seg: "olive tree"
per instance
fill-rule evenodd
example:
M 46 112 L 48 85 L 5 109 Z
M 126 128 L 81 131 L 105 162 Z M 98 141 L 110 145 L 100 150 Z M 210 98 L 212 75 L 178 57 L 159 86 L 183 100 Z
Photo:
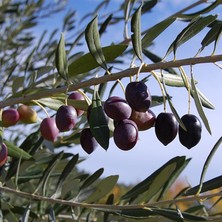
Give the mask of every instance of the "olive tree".
M 129 187 L 118 183 L 118 175 L 103 176 L 104 168 L 100 168 L 93 173 L 85 172 L 78 169 L 78 164 L 86 160 L 78 153 L 73 154 L 68 148 L 80 146 L 90 155 L 96 148 L 108 150 L 112 139 L 116 146 L 124 152 L 137 146 L 138 134 L 145 130 L 154 130 L 161 146 L 169 146 L 178 134 L 181 145 L 189 149 L 195 147 L 200 141 L 203 127 L 210 135 L 212 131 L 205 111 L 215 109 L 211 101 L 199 90 L 198 81 L 193 74 L 193 66 L 213 64 L 221 69 L 222 54 L 216 54 L 222 28 L 222 22 L 219 13 L 222 1 L 218 0 L 212 1 L 200 0 L 162 20 L 153 24 L 144 23 L 144 17 L 162 3 L 155 0 L 134 1 L 127 0 L 119 3 L 117 10 L 112 10 L 110 0 L 101 1 L 96 9 L 78 19 L 76 11 L 68 9 L 67 1 L 56 1 L 32 0 L 28 1 L 8 0 L 0 2 L 1 50 L 0 54 L 1 62 L 0 72 L 1 78 L 1 107 L 0 193 L 1 197 L 0 217 L 1 221 L 152 221 L 221 221 L 221 210 L 215 210 L 221 199 L 221 176 L 205 181 L 205 175 L 215 153 L 220 146 L 222 138 L 218 139 L 205 160 L 198 184 L 194 187 L 188 186 L 169 197 L 168 192 L 191 160 L 185 156 L 175 156 L 139 183 Z M 177 104 L 173 104 L 173 97 L 169 92 L 172 86 L 187 90 L 188 113 L 181 117 L 177 111 Z M 178 49 L 185 44 L 189 45 L 191 40 L 205 31 L 200 43 L 201 46 L 195 55 L 178 59 L 177 54 Z M 165 31 L 180 24 L 178 33 L 171 33 L 172 40 L 163 56 L 159 56 L 155 49 L 155 41 L 157 37 L 167 38 Z M 122 40 L 111 39 L 107 45 L 103 45 L 102 36 L 112 36 L 115 29 L 121 32 Z M 51 17 L 60 20 L 57 27 L 49 28 L 39 25 Z M 154 95 L 149 90 L 149 79 L 154 79 L 159 89 L 159 95 Z M 154 106 L 163 106 L 163 111 L 156 115 L 151 111 Z M 193 101 L 199 115 L 190 114 L 190 105 Z M 202 54 L 207 47 L 213 45 L 213 50 L 208 54 Z M 117 87 L 122 90 L 122 96 L 116 96 Z M 186 204 L 182 209 L 181 204 Z

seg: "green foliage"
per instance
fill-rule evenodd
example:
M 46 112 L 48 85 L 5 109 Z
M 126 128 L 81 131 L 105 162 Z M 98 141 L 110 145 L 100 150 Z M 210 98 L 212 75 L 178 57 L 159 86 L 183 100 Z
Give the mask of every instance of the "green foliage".
M 31 1 L 8 0 L 0 2 L 0 25 L 1 29 L 0 44 L 0 74 L 2 86 L 0 92 L 1 101 L 0 128 L 0 141 L 8 146 L 8 161 L 0 168 L 0 221 L 130 221 L 160 222 L 177 221 L 220 221 L 222 211 L 214 212 L 215 206 L 221 202 L 221 192 L 205 194 L 221 187 L 221 175 L 204 182 L 204 178 L 213 157 L 221 144 L 221 137 L 211 150 L 203 166 L 199 184 L 195 186 L 172 191 L 180 176 L 191 160 L 185 156 L 176 156 L 165 163 L 139 183 L 128 186 L 118 183 L 119 175 L 104 176 L 104 168 L 100 168 L 93 173 L 84 172 L 78 169 L 80 163 L 88 160 L 82 158 L 79 153 L 69 153 L 69 148 L 80 145 L 81 130 L 88 127 L 101 148 L 108 150 L 116 122 L 107 120 L 103 107 L 106 98 L 115 92 L 119 83 L 124 93 L 124 80 L 128 78 L 146 82 L 153 77 L 160 87 L 160 95 L 152 95 L 152 107 L 161 105 L 165 107 L 167 102 L 180 125 L 185 129 L 177 110 L 177 104 L 173 104 L 168 87 L 176 87 L 180 90 L 186 89 L 193 102 L 206 129 L 211 135 L 211 128 L 205 112 L 206 108 L 211 110 L 215 107 L 199 89 L 198 79 L 194 79 L 193 72 L 189 78 L 182 67 L 211 62 L 222 61 L 221 56 L 214 56 L 219 42 L 222 29 L 221 17 L 215 13 L 221 6 L 222 0 L 212 2 L 200 1 L 182 10 L 155 24 L 144 22 L 144 17 L 160 3 L 156 0 L 138 1 L 128 0 L 121 3 L 116 10 L 111 10 L 111 0 L 102 0 L 94 10 L 79 19 L 77 11 L 67 9 L 66 1 L 29 0 Z M 46 116 L 54 117 L 58 108 L 63 105 L 69 105 L 84 111 L 71 131 L 60 134 L 55 143 L 44 140 L 39 129 L 41 121 Z M 12 107 L 16 108 L 21 104 L 31 105 L 37 111 L 39 118 L 36 124 L 26 125 L 19 122 L 14 127 L 2 128 L 2 110 Z M 176 55 L 178 48 L 188 43 L 201 33 L 203 37 L 196 55 L 198 55 L 213 43 L 213 52 L 209 55 L 198 58 L 194 57 L 177 60 Z M 158 37 L 164 36 L 166 31 L 182 23 L 183 27 L 179 26 L 179 34 L 171 33 L 172 41 L 163 59 L 155 52 L 155 42 Z M 50 28 L 46 25 L 43 31 L 41 25 L 51 16 L 61 20 L 61 26 Z M 68 95 L 73 91 L 78 91 L 86 100 L 68 99 Z M 123 39 L 115 40 L 109 30 L 122 32 Z M 103 46 L 103 38 L 107 38 L 107 44 Z M 201 9 L 195 10 L 195 5 L 200 5 Z M 187 13 L 188 8 L 193 9 L 193 13 Z M 168 61 L 172 52 L 174 60 Z M 218 200 L 210 199 L 217 196 Z

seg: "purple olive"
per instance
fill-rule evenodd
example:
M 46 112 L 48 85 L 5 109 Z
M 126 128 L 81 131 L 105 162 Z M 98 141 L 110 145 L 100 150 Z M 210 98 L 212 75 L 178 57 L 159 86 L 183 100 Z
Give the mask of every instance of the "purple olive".
M 131 120 L 125 119 L 123 120 L 118 122 L 115 127 L 113 135 L 114 143 L 115 141 L 116 146 L 122 150 L 127 151 L 131 149 L 136 145 L 138 138 L 138 129 L 136 123 L 135 123 Z
M 73 92 L 68 96 L 68 99 L 79 100 L 85 100 L 84 96 L 80 93 L 77 91 Z M 84 110 L 78 109 L 76 109 L 77 115 L 78 117 L 84 114 Z
M 74 107 L 72 106 L 62 105 L 64 106 L 60 106 L 56 114 L 56 118 L 55 118 L 57 127 L 61 133 L 62 132 L 68 131 L 74 128 L 76 124 L 77 118 L 77 113 Z
M 172 113 L 168 113 L 162 112 L 164 113 L 161 113 L 157 116 L 155 124 L 155 131 L 156 135 L 160 142 L 164 144 L 165 146 L 172 142 L 176 136 L 178 131 L 178 123 L 175 117 Z
M 195 115 L 191 114 L 185 114 L 181 119 L 181 120 L 184 124 L 186 128 L 186 132 L 180 125 L 179 128 L 179 137 L 180 143 L 186 147 L 186 148 L 190 149 L 198 144 L 201 138 L 202 126 L 200 121 Z
M 59 134 L 59 129 L 57 127 L 55 120 L 56 119 L 52 117 L 48 117 L 44 119 L 43 119 L 40 125 L 40 131 L 43 138 L 49 141 L 55 142 Z
M 156 119 L 156 117 L 154 113 L 150 110 L 149 110 L 145 112 L 140 112 L 133 110 L 130 118 L 132 120 L 136 123 L 139 131 L 142 131 L 147 130 L 154 126 Z
M 144 82 L 140 81 L 138 82 L 130 82 L 127 86 L 125 92 L 125 96 L 128 103 L 133 110 L 140 112 L 146 112 L 149 108 L 151 104 L 151 95 L 148 88 Z
M 87 128 L 83 129 L 80 135 L 80 143 L 84 151 L 88 153 L 89 154 L 90 154 L 95 150 L 98 145 L 97 141 L 96 140 L 92 135 L 91 130 L 90 132 L 90 128 Z
M 125 99 L 122 98 L 117 96 L 112 96 L 107 99 L 104 104 L 104 110 L 107 116 L 113 119 L 114 120 L 119 121 L 124 119 L 128 119 L 131 115 L 132 111 L 131 107 L 129 106 Z
M 3 110 L 2 115 L 2 125 L 3 127 L 7 127 L 15 125 L 18 121 L 20 117 L 19 113 L 16 109 L 10 108 L 9 109 Z

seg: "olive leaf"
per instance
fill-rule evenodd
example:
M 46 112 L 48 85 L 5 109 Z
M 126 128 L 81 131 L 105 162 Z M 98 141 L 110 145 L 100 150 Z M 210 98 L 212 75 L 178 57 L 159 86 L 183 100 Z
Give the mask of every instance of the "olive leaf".
M 218 16 L 216 15 L 209 15 L 205 17 L 197 17 L 190 22 L 187 27 L 186 27 L 178 34 L 176 38 L 173 42 L 168 49 L 166 54 L 165 57 L 171 53 L 173 51 L 175 58 L 177 48 L 186 42 L 197 34 L 214 21 L 215 21 Z
M 96 61 L 102 68 L 106 70 L 108 69 L 106 63 L 105 57 L 102 50 L 101 46 L 99 33 L 98 28 L 98 16 L 96 16 L 87 26 L 85 30 L 85 37 L 87 44 L 89 50 L 93 57 Z
M 89 120 L 90 129 L 92 133 L 92 134 L 100 145 L 106 150 L 108 149 L 109 145 L 109 141 L 110 133 L 105 115 L 100 98 L 98 92 L 98 91 L 95 86 L 94 95 L 93 93 L 92 103 L 90 111 Z
M 140 6 L 135 12 L 132 17 L 131 22 L 131 31 L 134 33 L 131 35 L 133 48 L 136 55 L 140 60 L 142 63 L 142 50 L 141 33 L 141 15 L 142 3 Z
M 198 112 L 205 126 L 209 133 L 210 135 L 211 133 L 211 131 L 209 123 L 207 118 L 204 112 L 201 101 L 198 94 L 194 81 L 192 73 L 191 76 L 192 74 L 191 79 L 191 86 L 193 94 L 195 104 Z
M 62 32 L 56 52 L 55 57 L 55 64 L 59 74 L 63 79 L 68 80 L 68 69 L 66 53 L 65 48 L 65 44 L 64 35 Z

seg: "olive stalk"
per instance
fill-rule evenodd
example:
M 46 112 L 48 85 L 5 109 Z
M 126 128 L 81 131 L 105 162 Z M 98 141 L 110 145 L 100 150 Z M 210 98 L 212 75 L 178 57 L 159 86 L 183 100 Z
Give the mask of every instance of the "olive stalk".
M 105 82 L 114 81 L 125 77 L 129 77 L 137 74 L 140 67 L 135 67 L 133 68 L 129 68 L 119 72 L 114 73 L 111 75 L 107 75 L 90 79 L 79 83 L 66 86 L 60 88 L 56 88 L 46 89 L 39 92 L 35 94 L 28 95 L 24 95 L 20 97 L 12 98 L 10 98 L 4 101 L 0 102 L 0 109 L 5 107 L 7 106 L 11 106 L 15 104 L 24 103 L 28 103 L 33 100 L 37 100 L 41 98 L 45 98 L 57 95 L 57 94 L 66 93 L 68 87 L 68 91 L 73 91 L 78 90 L 78 89 L 100 84 Z M 163 61 L 156 63 L 150 64 L 146 64 L 141 68 L 140 73 L 145 73 L 150 72 L 154 70 L 176 67 L 191 65 L 209 63 L 214 63 L 220 61 L 222 61 L 222 54 L 219 55 L 209 56 L 189 58 L 179 60 Z

